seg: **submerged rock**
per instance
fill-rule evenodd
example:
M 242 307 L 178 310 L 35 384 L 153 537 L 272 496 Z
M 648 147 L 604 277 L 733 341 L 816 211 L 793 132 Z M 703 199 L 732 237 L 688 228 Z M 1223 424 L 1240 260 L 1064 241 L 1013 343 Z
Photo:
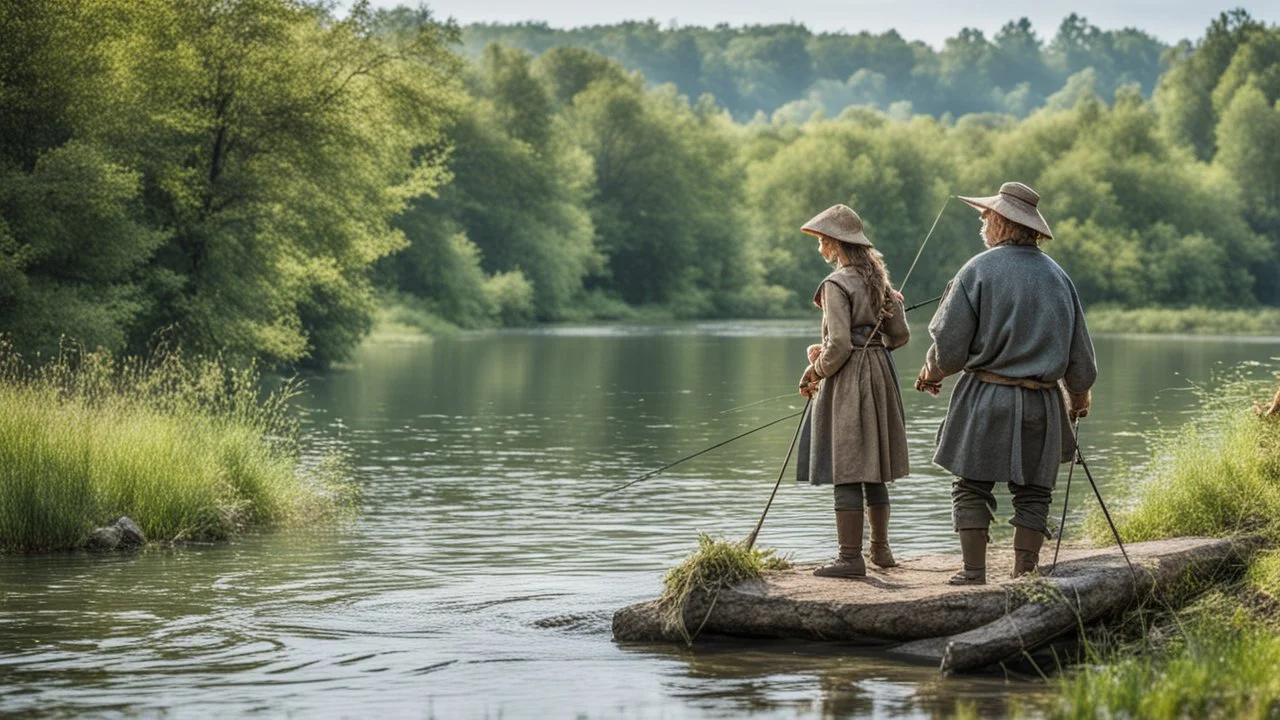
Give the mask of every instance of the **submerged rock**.
M 747 637 L 800 638 L 887 647 L 893 652 L 938 663 L 944 672 L 972 671 L 1024 655 L 1081 626 L 1130 609 L 1160 588 L 1162 603 L 1180 602 L 1207 588 L 1213 580 L 1239 573 L 1248 557 L 1262 545 L 1256 538 L 1186 538 L 1133 544 L 1127 548 L 1138 572 L 1132 574 L 1117 548 L 1065 549 L 1054 574 L 1007 581 L 1013 553 L 993 548 L 989 555 L 988 585 L 956 587 L 945 582 L 961 563 L 958 556 L 927 556 L 900 560 L 900 566 L 884 570 L 870 568 L 866 579 L 852 580 L 813 577 L 810 566 L 776 573 L 723 590 L 715 598 L 695 593 L 685 606 L 684 621 L 688 628 L 703 627 L 702 633 Z M 613 616 L 613 634 L 617 641 L 683 642 L 678 629 L 664 625 L 656 600 L 623 608 Z M 1049 561 L 1053 552 L 1047 547 L 1042 559 Z
M 130 518 L 126 516 L 122 516 L 112 525 L 97 528 L 90 532 L 85 542 L 86 549 L 102 552 L 116 550 L 126 550 L 140 547 L 146 543 L 145 535 L 139 526 Z

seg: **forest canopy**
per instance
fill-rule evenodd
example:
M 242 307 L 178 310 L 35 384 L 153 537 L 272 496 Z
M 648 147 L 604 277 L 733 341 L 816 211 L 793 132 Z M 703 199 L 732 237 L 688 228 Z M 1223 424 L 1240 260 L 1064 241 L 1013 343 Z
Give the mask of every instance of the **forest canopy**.
M 633 23 L 561 31 L 537 24 L 457 26 L 423 8 L 380 11 L 359 2 L 346 12 L 298 0 L 65 0 L 15 0 L 0 7 L 0 330 L 23 352 L 55 353 L 64 336 L 114 351 L 140 351 L 162 330 L 191 350 L 282 365 L 325 365 L 347 357 L 369 330 L 379 306 L 394 306 L 422 322 L 472 328 L 623 317 L 647 307 L 678 317 L 763 317 L 803 312 L 826 268 L 799 224 L 834 202 L 854 206 L 899 283 L 937 212 L 950 195 L 991 193 L 1006 179 L 1037 188 L 1056 237 L 1044 248 L 1071 273 L 1087 306 L 1249 308 L 1280 303 L 1280 32 L 1237 10 L 1212 19 L 1202 39 L 1168 48 L 1139 29 L 1104 31 L 1071 14 L 1049 39 L 1016 18 L 992 38 L 964 29 L 938 50 L 897 35 L 815 33 L 801 26 L 695 28 Z M 952 201 L 910 282 L 909 296 L 930 298 L 980 245 L 974 213 Z

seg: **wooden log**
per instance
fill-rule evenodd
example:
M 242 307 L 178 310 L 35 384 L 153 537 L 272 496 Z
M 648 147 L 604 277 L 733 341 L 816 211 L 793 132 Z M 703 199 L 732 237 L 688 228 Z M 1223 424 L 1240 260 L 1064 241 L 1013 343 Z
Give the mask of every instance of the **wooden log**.
M 1134 574 L 1116 554 L 1064 566 L 1041 584 L 1028 584 L 1033 600 L 987 625 L 949 637 L 940 663 L 943 673 L 968 672 L 1016 658 L 1067 632 L 1139 605 L 1145 600 L 1157 598 L 1175 603 L 1209 586 L 1212 582 L 1236 575 L 1262 543 L 1256 538 L 1238 538 L 1206 543 L 1190 541 L 1167 541 L 1165 553 L 1147 559 Z
M 904 560 L 899 567 L 886 570 L 871 569 L 865 580 L 844 580 L 813 577 L 809 567 L 778 573 L 721 591 L 716 598 L 693 595 L 686 608 L 684 620 L 690 630 L 703 624 L 703 634 L 832 640 L 861 645 L 890 646 L 893 652 L 938 663 L 945 672 L 965 672 L 1020 656 L 1072 629 L 1122 611 L 1151 596 L 1154 587 L 1171 587 L 1188 574 L 1203 578 L 1239 572 L 1244 560 L 1262 544 L 1256 539 L 1187 538 L 1131 545 L 1129 554 L 1140 567 L 1136 582 L 1117 549 L 1066 549 L 1054 577 L 1016 580 L 996 580 L 1007 576 L 1011 558 L 993 549 L 989 561 L 990 585 L 956 588 L 945 583 L 961 560 L 954 556 L 926 556 Z M 678 629 L 664 627 L 656 600 L 619 609 L 613 620 L 614 639 L 620 642 L 683 642 Z

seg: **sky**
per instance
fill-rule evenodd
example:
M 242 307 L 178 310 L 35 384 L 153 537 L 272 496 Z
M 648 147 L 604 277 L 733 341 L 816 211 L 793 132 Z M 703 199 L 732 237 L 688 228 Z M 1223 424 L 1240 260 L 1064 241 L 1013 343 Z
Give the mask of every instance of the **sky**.
M 1028 16 L 1042 38 L 1052 38 L 1062 18 L 1074 10 L 1104 30 L 1136 26 L 1167 42 L 1198 38 L 1218 12 L 1243 6 L 1255 17 L 1272 25 L 1280 21 L 1280 0 L 1221 2 L 1217 0 L 1072 0 L 1062 3 L 1028 2 L 1024 0 L 914 0 L 910 2 L 883 0 L 647 0 L 640 2 L 620 2 L 604 0 L 427 0 L 437 17 L 453 17 L 461 23 L 543 21 L 557 28 L 652 19 L 665 25 L 672 21 L 682 25 L 802 23 L 813 32 L 882 32 L 893 28 L 909 40 L 922 40 L 938 47 L 965 26 L 981 29 L 990 37 L 1008 20 Z M 417 0 L 372 0 L 374 5 L 388 7 L 403 4 L 418 5 Z

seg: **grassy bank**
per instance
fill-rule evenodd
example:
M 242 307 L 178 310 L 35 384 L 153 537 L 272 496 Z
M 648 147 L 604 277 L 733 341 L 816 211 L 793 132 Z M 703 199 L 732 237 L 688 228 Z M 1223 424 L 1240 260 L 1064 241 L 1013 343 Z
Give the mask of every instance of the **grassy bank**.
M 1131 309 L 1109 308 L 1091 308 L 1086 315 L 1091 332 L 1106 333 L 1280 336 L 1280 308 L 1267 308 L 1224 310 L 1192 307 L 1188 308 L 1141 308 Z
M 674 303 L 633 306 L 600 293 L 585 293 L 579 306 L 552 321 L 538 322 L 530 320 L 514 323 L 503 323 L 499 318 L 491 318 L 463 327 L 446 320 L 432 304 L 405 294 L 385 293 L 381 298 L 372 329 L 365 341 L 372 344 L 404 344 L 425 342 L 434 337 L 447 337 L 466 330 L 492 330 L 515 327 L 547 327 L 603 323 L 618 324 L 657 324 L 681 321 L 710 320 L 766 320 L 791 319 L 817 322 L 820 317 L 816 309 L 799 309 L 754 316 L 737 316 L 718 314 L 693 303 L 680 304 Z
M 298 426 L 286 410 L 292 386 L 264 398 L 260 395 L 258 374 L 252 370 L 233 370 L 213 360 L 189 360 L 176 353 L 162 353 L 149 360 L 116 361 L 104 354 L 70 353 L 33 369 L 5 348 L 0 348 L 0 495 L 0 551 L 18 552 L 69 549 L 80 546 L 90 530 L 128 514 L 153 541 L 221 540 L 248 526 L 312 519 L 335 512 L 342 505 L 346 487 L 332 462 L 304 463 L 298 443 Z
M 1245 310 L 1219 310 L 1203 308 L 1147 308 L 1127 309 L 1103 307 L 1088 310 L 1088 321 L 1091 331 L 1097 333 L 1280 336 L 1280 308 L 1264 308 Z M 665 305 L 631 306 L 597 293 L 589 296 L 570 314 L 556 321 L 560 323 L 659 323 L 684 320 L 739 319 L 778 319 L 815 320 L 817 311 L 804 308 L 789 308 L 764 315 L 729 318 L 712 312 L 698 312 L 698 307 Z M 373 329 L 366 341 L 373 343 L 421 342 L 429 338 L 454 334 L 464 329 L 446 320 L 426 302 L 404 294 L 386 294 L 375 316 Z M 936 306 L 929 305 L 913 312 L 910 318 L 924 326 L 932 316 Z M 468 329 L 498 328 L 504 326 L 498 319 Z
M 1273 718 L 1280 715 L 1280 553 L 1273 550 L 1256 556 L 1241 581 L 1217 588 L 1177 614 L 1148 611 L 1132 619 L 1138 627 L 1094 644 L 1094 662 L 1059 678 L 1061 694 L 1053 716 L 1061 718 L 1129 717 L 1154 718 L 1216 717 L 1225 718 Z M 1124 538 L 1135 541 L 1193 535 L 1259 534 L 1280 543 L 1280 421 L 1256 417 L 1251 403 L 1270 398 L 1275 384 L 1235 381 L 1202 393 L 1203 413 L 1185 427 L 1157 443 L 1153 475 L 1138 488 L 1131 502 L 1118 513 L 1117 522 Z M 1111 541 L 1109 530 L 1099 516 L 1088 521 L 1091 538 L 1099 544 Z

